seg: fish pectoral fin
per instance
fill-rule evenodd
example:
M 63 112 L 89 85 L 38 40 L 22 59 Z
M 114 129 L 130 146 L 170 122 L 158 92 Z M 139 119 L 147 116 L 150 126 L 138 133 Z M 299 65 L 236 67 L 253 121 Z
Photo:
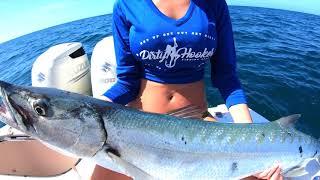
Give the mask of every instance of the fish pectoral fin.
M 316 175 L 318 172 L 320 168 L 320 164 L 317 159 L 318 158 L 309 158 L 304 160 L 296 166 L 293 167 L 287 170 L 282 173 L 284 177 L 288 177 L 289 178 L 294 177 L 298 177 L 302 179 L 313 179 L 312 177 Z
M 150 175 L 146 172 L 142 170 L 134 165 L 122 159 L 118 156 L 110 152 L 107 153 L 109 156 L 114 162 L 115 163 L 122 167 L 126 173 L 127 174 L 133 178 L 133 179 L 138 180 L 155 180 L 155 178 Z
M 283 176 L 288 178 L 292 177 L 296 177 L 303 176 L 309 173 L 305 170 L 305 167 L 298 166 L 294 166 L 296 167 L 291 168 L 288 170 L 282 173 Z
M 203 111 L 200 107 L 193 105 L 189 105 L 184 107 L 168 112 L 167 115 L 168 115 L 184 118 L 202 118 L 205 112 L 203 112 Z

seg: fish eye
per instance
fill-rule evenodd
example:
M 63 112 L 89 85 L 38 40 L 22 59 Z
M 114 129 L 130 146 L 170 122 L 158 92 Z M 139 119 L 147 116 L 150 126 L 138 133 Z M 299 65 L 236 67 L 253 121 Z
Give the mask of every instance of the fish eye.
M 46 101 L 44 100 L 38 100 L 34 102 L 33 105 L 34 111 L 40 116 L 45 116 L 47 115 L 48 105 Z

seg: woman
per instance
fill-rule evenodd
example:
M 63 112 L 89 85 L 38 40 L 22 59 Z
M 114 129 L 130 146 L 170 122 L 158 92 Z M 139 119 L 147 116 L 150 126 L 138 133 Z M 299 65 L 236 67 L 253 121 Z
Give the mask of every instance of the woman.
M 117 62 L 117 76 L 119 81 L 104 94 L 104 99 L 113 102 L 133 107 L 147 112 L 166 113 L 179 109 L 192 106 L 198 109 L 192 116 L 200 118 L 206 118 L 207 106 L 205 91 L 205 85 L 203 80 L 204 72 L 204 67 L 207 62 L 211 62 L 211 70 L 212 84 L 219 90 L 227 105 L 235 123 L 252 123 L 245 96 L 236 73 L 236 58 L 232 28 L 228 10 L 225 0 L 143 0 L 132 0 L 128 1 L 118 0 L 115 4 L 113 14 L 113 33 Z M 271 179 L 280 179 L 280 168 L 277 166 L 255 176 L 259 178 Z

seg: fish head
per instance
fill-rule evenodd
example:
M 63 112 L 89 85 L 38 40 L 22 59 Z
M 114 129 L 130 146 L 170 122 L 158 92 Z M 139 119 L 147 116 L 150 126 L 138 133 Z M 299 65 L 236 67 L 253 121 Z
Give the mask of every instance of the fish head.
M 29 87 L 13 85 L 2 81 L 0 81 L 0 95 L 2 98 L 2 104 L 0 107 L 0 111 L 1 121 L 29 135 L 54 146 L 80 156 L 90 156 L 96 153 L 97 150 L 102 147 L 106 139 L 106 133 L 104 132 L 103 125 L 99 119 L 100 117 L 95 108 L 94 104 L 90 104 L 90 97 L 52 88 Z

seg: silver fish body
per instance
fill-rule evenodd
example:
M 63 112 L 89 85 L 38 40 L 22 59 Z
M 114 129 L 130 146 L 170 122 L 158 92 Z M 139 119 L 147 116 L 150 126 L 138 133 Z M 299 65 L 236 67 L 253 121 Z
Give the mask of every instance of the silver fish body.
M 126 174 L 138 178 L 159 179 L 233 179 L 247 176 L 271 167 L 275 162 L 280 162 L 286 176 L 300 170 L 302 162 L 310 158 L 318 159 L 320 147 L 319 141 L 306 133 L 297 130 L 294 125 L 294 121 L 298 116 L 293 116 L 264 124 L 230 124 L 206 122 L 196 119 L 186 119 L 165 115 L 147 113 L 112 103 L 106 102 L 90 97 L 54 89 L 16 86 L 4 82 L 0 82 L 1 95 L 5 106 L 1 108 L 0 113 L 4 118 L 5 123 L 45 142 L 81 157 L 94 158 L 103 165 L 101 154 L 105 156 L 106 162 L 112 159 L 121 166 Z
M 132 112 L 118 110 L 112 117 L 122 117 L 119 119 L 114 119 L 106 118 L 106 129 L 109 130 L 107 143 L 112 147 L 117 149 L 122 158 L 142 169 L 154 177 L 161 179 L 232 179 L 242 177 L 265 170 L 277 162 L 281 164 L 285 171 L 297 166 L 301 162 L 305 159 L 314 157 L 318 155 L 319 141 L 296 130 L 292 127 L 282 126 L 279 121 L 265 124 L 235 124 L 213 123 L 196 120 L 178 120 L 174 117 L 164 116 L 160 116 L 153 114 L 145 114 L 141 112 L 132 113 Z

